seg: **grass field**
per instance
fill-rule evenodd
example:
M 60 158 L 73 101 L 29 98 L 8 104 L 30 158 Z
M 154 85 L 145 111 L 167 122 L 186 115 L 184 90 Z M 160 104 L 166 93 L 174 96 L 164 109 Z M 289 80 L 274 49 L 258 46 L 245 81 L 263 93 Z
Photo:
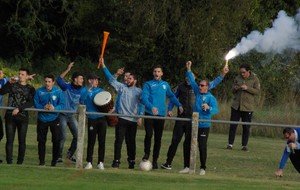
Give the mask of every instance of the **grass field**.
M 229 150 L 225 149 L 228 135 L 211 133 L 209 137 L 208 148 L 207 175 L 203 176 L 198 176 L 199 170 L 198 168 L 195 175 L 183 174 L 177 172 L 183 168 L 182 143 L 180 144 L 175 158 L 173 164 L 173 169 L 169 171 L 159 169 L 154 171 L 146 172 L 140 171 L 137 165 L 134 170 L 127 169 L 125 146 L 123 144 L 121 165 L 120 169 L 114 169 L 110 167 L 113 157 L 114 128 L 108 128 L 105 162 L 106 169 L 102 171 L 95 169 L 89 170 L 79 169 L 75 169 L 75 165 L 66 161 L 56 167 L 49 167 L 51 159 L 51 145 L 49 139 L 47 144 L 46 167 L 38 167 L 38 161 L 35 126 L 31 125 L 29 128 L 27 140 L 27 149 L 24 164 L 20 166 L 15 164 L 9 165 L 5 163 L 0 164 L 0 190 L 16 190 L 64 189 L 68 190 L 79 189 L 108 189 L 112 190 L 117 189 L 165 189 L 190 189 L 284 189 L 297 189 L 300 185 L 300 176 L 294 169 L 289 160 L 287 164 L 282 178 L 275 178 L 274 173 L 278 166 L 284 146 L 284 141 L 280 139 L 276 139 L 259 137 L 251 137 L 248 148 L 250 152 L 242 152 L 240 149 L 241 136 L 237 136 L 235 146 L 233 150 Z M 165 129 L 162 143 L 162 147 L 159 160 L 159 164 L 165 163 L 167 149 L 170 143 L 172 132 Z M 137 134 L 137 164 L 143 155 L 143 143 L 144 129 L 140 128 Z M 5 159 L 5 136 L 0 145 L 0 159 Z M 17 140 L 15 140 L 14 153 L 14 163 L 16 162 Z M 70 137 L 69 135 L 65 150 L 69 144 Z M 97 146 L 96 145 L 94 155 L 95 155 Z M 50 139 L 50 133 L 47 138 Z M 95 156 L 94 160 L 98 160 Z M 199 160 L 197 164 L 199 167 Z

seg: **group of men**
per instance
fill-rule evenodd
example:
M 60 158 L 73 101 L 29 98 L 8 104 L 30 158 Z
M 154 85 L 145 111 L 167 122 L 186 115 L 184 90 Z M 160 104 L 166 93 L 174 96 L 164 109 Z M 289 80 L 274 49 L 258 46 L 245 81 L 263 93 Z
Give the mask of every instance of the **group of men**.
M 17 160 L 17 164 L 22 164 L 24 160 L 28 122 L 28 114 L 24 109 L 34 106 L 34 107 L 45 110 L 38 113 L 37 126 L 37 134 L 39 161 L 41 166 L 45 166 L 45 154 L 47 134 L 49 127 L 52 134 L 52 141 L 53 145 L 51 167 L 63 161 L 62 156 L 64 144 L 66 137 L 66 130 L 68 126 L 73 136 L 72 141 L 67 153 L 67 158 L 72 161 L 76 161 L 74 156 L 77 146 L 78 126 L 76 115 L 79 102 L 86 105 L 88 112 L 97 112 L 98 108 L 93 102 L 95 95 L 105 90 L 98 87 L 99 77 L 92 74 L 87 76 L 88 85 L 83 88 L 84 76 L 78 72 L 72 73 L 72 83 L 65 82 L 64 78 L 75 64 L 71 62 L 67 68 L 56 80 L 59 87 L 54 86 L 55 78 L 51 74 L 44 76 L 44 86 L 36 90 L 26 82 L 34 77 L 25 69 L 20 69 L 18 77 L 3 78 L 3 72 L 0 70 L 0 95 L 8 94 L 8 106 L 15 108 L 5 112 L 5 128 L 7 140 L 6 145 L 6 162 L 11 165 L 13 159 L 12 150 L 16 129 L 18 132 L 19 148 Z M 213 114 L 218 113 L 217 99 L 209 92 L 220 83 L 228 72 L 228 67 L 224 66 L 222 74 L 211 82 L 202 79 L 198 84 L 191 70 L 192 61 L 188 61 L 186 65 L 187 71 L 185 81 L 178 85 L 174 94 L 168 83 L 162 80 L 163 72 L 161 65 L 155 66 L 153 70 L 153 79 L 144 83 L 143 89 L 136 87 L 137 79 L 133 73 L 127 72 L 124 76 L 124 82 L 117 81 L 118 75 L 123 74 L 124 70 L 120 70 L 113 76 L 104 63 L 104 58 L 99 60 L 109 84 L 113 86 L 117 93 L 117 100 L 115 106 L 110 112 L 134 116 L 142 115 L 157 116 L 144 119 L 145 132 L 143 160 L 149 160 L 151 149 L 151 140 L 154 133 L 154 142 L 152 158 L 153 169 L 158 169 L 158 161 L 165 120 L 160 118 L 166 115 L 165 103 L 167 96 L 170 100 L 167 113 L 170 117 L 175 104 L 178 108 L 177 118 L 191 118 L 193 112 L 199 112 L 199 119 L 210 120 Z M 254 110 L 255 96 L 260 92 L 260 84 L 258 78 L 250 69 L 250 65 L 244 64 L 240 66 L 240 74 L 235 78 L 232 90 L 235 98 L 231 107 L 231 121 L 238 121 L 251 122 L 252 114 Z M 118 168 L 121 163 L 121 150 L 124 139 L 126 143 L 128 168 L 133 169 L 135 164 L 136 154 L 136 143 L 135 139 L 138 125 L 142 123 L 141 118 L 120 116 L 115 129 L 114 156 L 112 168 Z M 98 135 L 98 154 L 97 169 L 104 170 L 105 142 L 107 124 L 104 116 L 97 114 L 88 114 L 88 133 L 87 162 L 86 169 L 93 169 L 93 149 Z M 191 122 L 177 120 L 174 127 L 171 144 L 168 150 L 166 162 L 160 166 L 164 169 L 172 169 L 172 162 L 183 135 L 185 135 L 185 140 L 183 144 L 184 160 L 184 166 L 180 173 L 189 173 L 191 134 Z M 206 175 L 207 143 L 211 123 L 199 121 L 198 138 L 200 161 L 200 175 Z M 248 151 L 247 147 L 251 125 L 243 125 L 242 146 L 242 151 Z M 237 125 L 231 123 L 229 133 L 227 149 L 232 149 Z M 287 150 L 279 169 L 276 173 L 278 176 L 282 175 L 282 169 L 287 158 Z M 0 133 L 0 141 L 3 136 L 3 128 L 1 124 Z M 53 112 L 53 110 L 67 110 L 70 112 Z M 290 149 L 297 149 L 297 145 L 289 145 Z M 287 134 L 294 134 L 292 130 Z
M 13 164 L 13 145 L 16 132 L 17 130 L 19 144 L 18 149 L 17 164 L 22 164 L 24 160 L 26 147 L 26 138 L 28 126 L 28 112 L 24 110 L 33 106 L 38 109 L 43 109 L 38 113 L 37 122 L 37 138 L 38 144 L 39 166 L 45 166 L 46 142 L 49 127 L 52 134 L 52 145 L 53 143 L 51 166 L 55 166 L 58 162 L 62 162 L 62 155 L 66 134 L 66 128 L 68 125 L 73 135 L 73 139 L 67 154 L 67 158 L 74 162 L 75 160 L 73 156 L 77 148 L 77 128 L 78 126 L 75 111 L 77 111 L 81 90 L 83 83 L 83 75 L 75 72 L 72 76 L 72 83 L 68 83 L 63 80 L 63 77 L 70 71 L 74 64 L 72 62 L 68 67 L 66 71 L 61 74 L 56 80 L 60 88 L 54 86 L 55 78 L 52 74 L 44 75 L 44 85 L 36 90 L 35 88 L 28 83 L 28 80 L 33 80 L 34 74 L 30 75 L 29 69 L 23 68 L 19 69 L 18 77 L 3 78 L 3 71 L 0 72 L 0 86 L 1 104 L 2 102 L 2 95 L 8 94 L 8 101 L 7 106 L 14 108 L 6 111 L 5 116 L 6 147 L 5 145 L 6 155 L 6 160 L 7 164 Z M 68 113 L 59 113 L 52 110 L 68 110 Z M 0 136 L 2 140 L 3 134 L 3 129 L 2 122 L 0 122 L 1 131 Z

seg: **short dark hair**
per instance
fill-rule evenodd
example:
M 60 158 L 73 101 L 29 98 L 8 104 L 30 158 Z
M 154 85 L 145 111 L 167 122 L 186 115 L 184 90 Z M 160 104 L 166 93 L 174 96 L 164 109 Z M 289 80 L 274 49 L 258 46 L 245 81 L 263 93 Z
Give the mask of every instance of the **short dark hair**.
M 251 70 L 251 69 L 250 65 L 246 64 L 242 64 L 242 66 L 241 64 L 239 68 L 241 68 L 239 69 L 243 68 L 247 71 Z
M 288 128 L 284 128 L 283 133 L 283 134 L 287 134 L 292 135 L 290 134 L 294 133 L 294 129 L 290 127 L 286 127 Z
M 206 85 L 209 87 L 210 84 L 209 84 L 208 80 L 203 79 L 199 81 L 198 82 L 198 87 L 200 85 L 201 81 L 205 81 Z
M 73 82 L 75 79 L 76 78 L 79 76 L 85 77 L 84 76 L 82 73 L 78 72 L 75 72 L 72 74 L 72 78 L 71 78 Z
M 54 80 L 55 82 L 55 78 L 53 74 L 46 74 L 45 76 L 44 74 L 44 79 L 47 78 L 51 78 L 53 82 Z
M 160 65 L 155 65 L 153 68 L 154 71 L 156 68 L 160 68 L 163 72 L 163 67 Z
M 25 68 L 20 68 L 19 71 L 25 71 L 28 76 L 30 73 L 29 69 Z
M 131 73 L 130 72 L 130 76 L 132 76 L 134 80 L 137 80 L 137 76 L 135 74 Z

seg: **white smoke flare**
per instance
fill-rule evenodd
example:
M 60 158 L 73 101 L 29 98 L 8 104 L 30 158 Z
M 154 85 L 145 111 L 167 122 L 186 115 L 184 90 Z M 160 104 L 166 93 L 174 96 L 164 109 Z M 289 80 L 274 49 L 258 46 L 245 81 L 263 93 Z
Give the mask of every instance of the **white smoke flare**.
M 282 54 L 285 50 L 289 50 L 300 51 L 300 9 L 298 9 L 298 14 L 294 17 L 288 17 L 285 11 L 280 11 L 277 16 L 272 25 L 272 28 L 267 28 L 262 34 L 258 31 L 252 31 L 247 37 L 243 37 L 240 42 L 236 46 L 236 47 L 229 51 L 225 58 L 227 60 L 231 59 L 238 55 L 247 53 L 252 50 L 256 50 L 258 52 L 263 53 L 267 53 Z

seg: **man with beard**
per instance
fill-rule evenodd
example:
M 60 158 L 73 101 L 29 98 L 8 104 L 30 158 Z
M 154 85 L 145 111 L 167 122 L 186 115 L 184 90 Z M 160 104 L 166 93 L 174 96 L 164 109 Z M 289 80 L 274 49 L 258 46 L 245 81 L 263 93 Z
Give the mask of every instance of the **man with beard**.
M 143 115 L 143 106 L 140 101 L 141 99 L 142 90 L 136 87 L 137 80 L 135 74 L 130 74 L 126 79 L 125 83 L 121 83 L 116 80 L 105 65 L 103 59 L 99 59 L 100 63 L 104 71 L 106 77 L 111 85 L 114 87 L 118 94 L 119 100 L 116 105 L 116 110 L 118 114 L 135 115 Z M 134 169 L 136 152 L 136 139 L 137 125 L 141 125 L 141 118 L 138 119 L 133 117 L 119 117 L 117 127 L 116 125 L 115 131 L 114 154 L 114 159 L 112 165 L 113 168 L 119 168 L 121 156 L 121 151 L 122 145 L 124 138 L 127 146 L 127 153 L 128 169 Z
M 179 112 L 182 113 L 183 109 L 181 104 L 173 93 L 168 83 L 162 80 L 163 72 L 162 66 L 158 65 L 153 68 L 153 79 L 145 83 L 143 87 L 142 102 L 145 106 L 145 115 L 155 116 L 160 117 L 164 117 L 166 114 L 166 96 L 179 108 Z M 154 142 L 152 168 L 154 169 L 158 169 L 157 161 L 158 159 L 161 146 L 161 140 L 163 132 L 165 120 L 160 119 L 148 118 L 144 118 L 145 128 L 144 151 L 144 155 L 142 159 L 145 161 L 149 159 L 151 145 L 151 141 L 153 134 L 154 130 Z
M 77 111 L 80 97 L 81 97 L 83 83 L 84 81 L 83 74 L 82 74 L 78 72 L 74 72 L 72 75 L 72 82 L 70 83 L 64 81 L 63 79 L 71 69 L 74 65 L 74 62 L 71 62 L 68 66 L 66 70 L 59 76 L 57 77 L 56 81 L 58 85 L 62 90 L 64 95 L 65 101 L 65 110 L 73 111 Z M 78 122 L 76 118 L 76 114 L 74 113 L 60 113 L 60 127 L 61 125 L 60 138 L 59 157 L 57 161 L 58 162 L 62 162 L 62 155 L 63 151 L 64 143 L 66 139 L 66 130 L 67 126 L 68 126 L 72 134 L 73 138 L 70 146 L 67 153 L 67 159 L 72 160 L 70 161 L 76 162 L 76 160 L 73 156 L 77 148 L 78 130 Z

